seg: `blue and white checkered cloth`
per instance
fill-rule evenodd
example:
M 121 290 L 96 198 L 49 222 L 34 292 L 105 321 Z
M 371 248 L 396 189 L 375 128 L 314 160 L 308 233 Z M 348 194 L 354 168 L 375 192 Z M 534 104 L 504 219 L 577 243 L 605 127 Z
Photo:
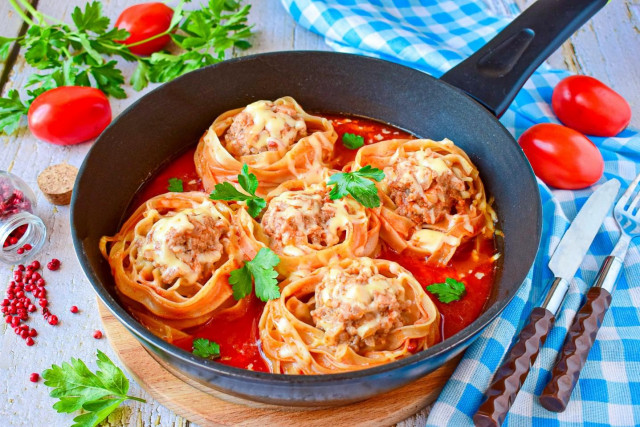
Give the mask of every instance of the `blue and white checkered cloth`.
M 620 234 L 614 220 L 610 217 L 605 222 L 571 285 L 560 315 L 506 419 L 505 424 L 515 426 L 543 425 L 640 426 L 640 285 L 640 251 L 636 241 L 631 246 L 611 304 L 566 411 L 558 414 L 547 411 L 539 403 L 537 398 L 547 382 L 557 354 L 563 343 L 567 329 L 581 303 L 582 296 L 593 282 L 604 257 L 611 251 Z M 301 25 L 325 37 L 327 43 L 335 50 L 374 56 L 420 69 L 436 76 L 451 68 L 487 42 L 509 22 L 509 18 L 497 15 L 479 0 L 439 1 L 395 0 L 282 0 L 283 5 Z M 626 130 L 614 138 L 591 137 L 605 159 L 605 175 L 593 188 L 577 191 L 552 190 L 539 180 L 544 216 L 542 244 L 535 263 L 514 300 L 469 348 L 430 412 L 427 425 L 465 426 L 469 424 L 495 371 L 501 363 L 513 337 L 544 294 L 551 274 L 546 264 L 565 230 L 594 188 L 608 179 L 617 178 L 625 188 L 640 171 L 640 135 L 635 130 Z M 533 124 L 543 122 L 558 122 L 551 109 L 550 102 L 553 87 L 569 73 L 542 66 L 529 80 L 500 122 L 516 137 Z M 502 12 L 509 15 L 519 12 L 513 5 Z

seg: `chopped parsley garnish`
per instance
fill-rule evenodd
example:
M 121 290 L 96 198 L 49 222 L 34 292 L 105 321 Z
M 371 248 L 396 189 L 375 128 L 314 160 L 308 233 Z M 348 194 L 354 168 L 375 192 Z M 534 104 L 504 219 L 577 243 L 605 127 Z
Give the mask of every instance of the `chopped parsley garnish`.
M 102 421 L 123 402 L 129 399 L 145 403 L 144 399 L 127 395 L 129 387 L 129 381 L 121 370 L 103 353 L 103 352 L 97 350 L 97 365 L 99 369 L 95 373 L 91 372 L 84 362 L 79 359 L 72 358 L 70 363 L 65 362 L 60 365 L 53 365 L 42 373 L 45 386 L 53 388 L 50 395 L 59 400 L 52 406 L 58 413 L 70 413 L 82 410 L 86 412 L 74 418 L 74 426 L 81 427 L 96 426 Z
M 430 292 L 437 296 L 440 302 L 447 303 L 460 300 L 465 293 L 466 292 L 464 283 L 458 281 L 452 278 L 447 278 L 444 283 L 437 283 L 427 286 L 426 289 Z
M 241 193 L 233 184 L 226 182 L 216 184 L 213 191 L 210 195 L 210 199 L 216 200 L 235 201 L 244 201 L 247 206 L 249 214 L 253 217 L 257 217 L 266 206 L 266 202 L 263 198 L 256 196 L 255 192 L 258 186 L 258 181 L 256 175 L 248 172 L 248 167 L 245 163 L 242 168 L 241 174 L 237 176 L 239 185 L 249 194 Z
M 220 356 L 220 346 L 216 342 L 206 339 L 202 338 L 198 338 L 193 341 L 193 347 L 192 354 L 204 358 L 216 358 Z
M 342 137 L 342 141 L 343 145 L 349 149 L 358 149 L 364 145 L 364 138 L 360 135 L 348 133 L 344 133 Z
M 380 182 L 385 176 L 382 170 L 367 165 L 357 171 L 342 173 L 337 173 L 331 176 L 327 185 L 335 185 L 332 189 L 329 195 L 331 200 L 336 200 L 346 196 L 350 195 L 357 201 L 367 208 L 371 208 L 380 206 L 380 200 L 377 188 L 371 179 Z
M 274 267 L 279 264 L 280 260 L 278 256 L 269 248 L 261 248 L 252 261 L 246 262 L 244 266 L 231 272 L 229 282 L 232 286 L 233 292 L 233 296 L 236 300 L 240 300 L 250 294 L 252 287 L 252 277 L 255 284 L 255 294 L 261 300 L 266 302 L 280 297 L 280 293 L 277 278 L 278 274 Z
M 177 178 L 169 178 L 168 183 L 169 181 L 168 190 L 170 192 L 182 192 L 184 191 L 183 187 L 183 183 L 181 179 Z

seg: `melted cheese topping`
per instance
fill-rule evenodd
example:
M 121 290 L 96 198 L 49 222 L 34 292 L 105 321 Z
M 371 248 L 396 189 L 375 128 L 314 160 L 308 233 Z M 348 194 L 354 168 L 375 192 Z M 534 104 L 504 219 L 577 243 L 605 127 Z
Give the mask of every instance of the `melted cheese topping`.
M 375 335 L 379 340 L 394 327 L 399 326 L 400 316 L 405 297 L 405 290 L 398 279 L 386 277 L 378 272 L 371 259 L 361 258 L 347 271 L 335 266 L 328 267 L 322 281 L 316 288 L 316 309 L 311 313 L 316 323 L 316 327 L 325 331 L 326 344 L 340 343 L 346 341 L 357 347 L 360 342 L 374 348 Z
M 287 191 L 271 199 L 262 220 L 263 229 L 270 236 L 276 251 L 288 256 L 301 256 L 326 247 L 330 247 L 340 243 L 344 233 L 349 230 L 352 224 L 359 224 L 367 221 L 366 212 L 358 207 L 357 203 L 348 199 L 326 200 L 328 189 L 322 184 L 313 184 L 303 190 Z
M 454 236 L 445 234 L 445 233 L 439 231 L 428 229 L 422 229 L 415 231 L 411 237 L 410 242 L 415 246 L 423 249 L 431 253 L 436 251 L 445 243 L 451 246 L 457 247 L 460 243 L 460 239 Z
M 261 100 L 248 105 L 244 111 L 251 115 L 253 123 L 249 132 L 254 135 L 258 135 L 258 138 L 254 145 L 259 151 L 266 151 L 266 147 L 277 145 L 277 151 L 280 152 L 286 151 L 290 145 L 289 141 L 284 136 L 292 132 L 294 136 L 300 131 L 306 131 L 306 124 L 302 118 L 297 119 L 285 113 L 274 111 L 272 102 Z
M 188 247 L 179 247 L 180 251 L 176 251 L 175 238 L 185 236 L 186 239 L 194 239 L 212 237 L 208 235 L 199 235 L 191 236 L 194 231 L 196 222 L 204 226 L 217 219 L 213 214 L 210 203 L 206 202 L 196 208 L 183 210 L 171 216 L 160 218 L 153 224 L 141 246 L 141 252 L 145 258 L 152 259 L 154 264 L 170 276 L 177 276 L 193 283 L 198 280 L 201 273 L 199 266 L 206 265 L 211 266 L 221 258 L 220 242 L 201 242 L 210 250 L 201 250 L 195 251 Z M 151 213 L 157 215 L 157 211 Z

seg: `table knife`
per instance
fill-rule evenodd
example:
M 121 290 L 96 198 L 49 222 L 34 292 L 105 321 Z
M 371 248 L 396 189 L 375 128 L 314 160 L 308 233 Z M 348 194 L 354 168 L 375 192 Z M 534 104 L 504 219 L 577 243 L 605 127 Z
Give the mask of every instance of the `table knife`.
M 538 354 L 539 350 L 553 326 L 555 318 L 567 292 L 570 281 L 574 276 L 614 201 L 621 184 L 614 178 L 601 186 L 591 195 L 573 221 L 556 248 L 549 262 L 549 268 L 555 276 L 550 285 L 550 289 L 541 305 L 533 309 L 527 325 L 522 329 L 514 345 L 509 352 L 507 358 L 498 370 L 485 395 L 485 399 L 472 419 L 477 426 L 500 426 L 504 420 Z

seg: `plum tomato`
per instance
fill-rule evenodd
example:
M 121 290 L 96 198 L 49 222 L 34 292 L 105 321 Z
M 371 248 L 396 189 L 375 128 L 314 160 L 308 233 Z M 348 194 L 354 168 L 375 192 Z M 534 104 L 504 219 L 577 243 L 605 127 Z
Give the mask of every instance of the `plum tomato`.
M 65 86 L 52 89 L 41 94 L 31 104 L 28 111 L 28 120 L 29 128 L 34 136 L 41 140 L 60 145 L 69 145 L 88 141 L 98 136 L 111 122 L 112 114 L 109 102 L 104 93 L 96 88 L 76 86 Z
M 587 187 L 597 182 L 604 172 L 604 162 L 601 154 L 598 149 L 587 137 L 573 129 L 558 124 L 546 123 L 534 125 L 523 133 L 518 140 L 536 175 L 543 181 L 550 186 L 562 189 L 579 189 Z
M 165 4 L 157 2 L 143 3 L 125 8 L 116 21 L 115 28 L 124 29 L 130 33 L 129 37 L 120 42 L 127 45 L 142 41 L 162 33 L 166 31 L 170 26 L 174 11 Z M 141 44 L 129 47 L 129 49 L 132 53 L 145 56 L 161 50 L 170 42 L 170 35 L 165 35 Z
M 631 108 L 625 99 L 611 88 L 593 77 L 576 75 L 565 78 L 555 87 L 552 97 L 552 106 L 556 115 L 563 124 L 576 130 L 589 135 L 608 137 L 616 135 L 626 128 L 631 118 Z

